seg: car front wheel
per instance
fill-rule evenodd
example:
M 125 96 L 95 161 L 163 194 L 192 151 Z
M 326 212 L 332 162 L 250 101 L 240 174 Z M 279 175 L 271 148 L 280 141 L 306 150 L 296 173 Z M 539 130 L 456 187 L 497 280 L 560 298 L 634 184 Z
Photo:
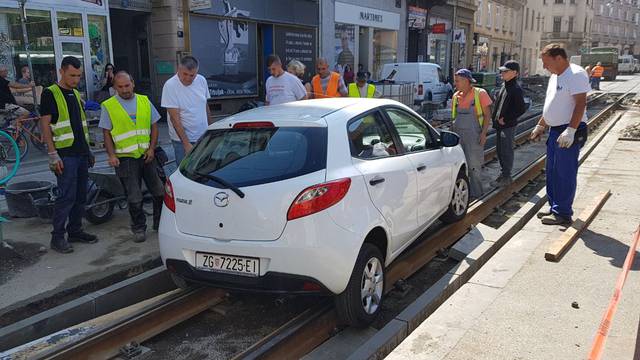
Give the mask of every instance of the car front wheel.
M 384 263 L 381 251 L 373 244 L 365 243 L 362 247 L 359 254 L 347 287 L 344 292 L 336 296 L 335 301 L 337 313 L 340 320 L 345 324 L 358 327 L 364 327 L 368 325 L 373 321 L 380 311 L 384 296 Z
M 461 169 L 457 177 L 452 197 L 446 212 L 441 216 L 440 220 L 446 223 L 453 223 L 458 221 L 465 217 L 468 209 L 469 199 L 469 181 L 465 171 Z

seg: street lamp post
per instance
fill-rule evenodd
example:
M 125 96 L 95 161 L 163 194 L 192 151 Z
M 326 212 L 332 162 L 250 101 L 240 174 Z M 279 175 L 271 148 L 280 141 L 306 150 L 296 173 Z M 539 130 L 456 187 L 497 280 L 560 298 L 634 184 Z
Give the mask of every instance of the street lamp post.
M 28 36 L 27 32 L 26 23 L 27 20 L 26 15 L 26 10 L 25 6 L 27 0 L 17 0 L 21 10 L 20 14 L 22 31 L 23 35 L 23 39 L 27 60 L 28 67 L 31 75 L 31 81 L 34 81 L 34 75 L 29 46 Z M 36 91 L 35 86 L 32 86 L 32 94 L 34 101 L 34 110 L 38 115 L 38 102 L 36 96 Z

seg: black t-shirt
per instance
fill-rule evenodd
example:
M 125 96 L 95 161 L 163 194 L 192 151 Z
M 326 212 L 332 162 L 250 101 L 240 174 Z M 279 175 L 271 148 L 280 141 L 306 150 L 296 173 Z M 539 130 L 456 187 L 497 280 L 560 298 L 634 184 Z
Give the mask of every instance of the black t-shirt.
M 16 100 L 11 92 L 9 85 L 10 82 L 4 78 L 0 77 L 0 109 L 4 109 L 7 103 L 8 104 L 16 104 Z
M 89 148 L 84 135 L 80 110 L 78 102 L 72 90 L 65 89 L 60 87 L 67 104 L 71 125 L 74 136 L 74 141 L 71 147 L 56 150 L 60 156 L 87 155 L 90 153 Z M 47 115 L 51 115 L 51 123 L 53 124 L 57 123 L 59 114 L 56 102 L 52 92 L 47 88 L 42 92 L 41 99 L 40 110 L 42 116 Z

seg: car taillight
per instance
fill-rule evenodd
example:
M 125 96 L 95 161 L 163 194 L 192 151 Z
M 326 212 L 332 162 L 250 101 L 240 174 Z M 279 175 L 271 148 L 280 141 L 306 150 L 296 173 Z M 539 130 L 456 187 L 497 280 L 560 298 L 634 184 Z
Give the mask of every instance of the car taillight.
M 234 124 L 233 128 L 235 129 L 242 128 L 273 128 L 274 126 L 275 125 L 271 122 L 241 122 Z
M 169 210 L 175 213 L 176 210 L 174 194 L 173 190 L 172 185 L 169 179 L 167 179 L 164 186 L 165 190 L 164 199 L 164 203 Z
M 417 89 L 418 95 L 423 95 L 423 85 L 421 84 L 417 86 Z
M 312 186 L 302 191 L 296 198 L 290 207 L 287 216 L 287 220 L 292 220 L 316 213 L 332 206 L 342 200 L 349 190 L 351 182 L 351 178 L 347 178 Z

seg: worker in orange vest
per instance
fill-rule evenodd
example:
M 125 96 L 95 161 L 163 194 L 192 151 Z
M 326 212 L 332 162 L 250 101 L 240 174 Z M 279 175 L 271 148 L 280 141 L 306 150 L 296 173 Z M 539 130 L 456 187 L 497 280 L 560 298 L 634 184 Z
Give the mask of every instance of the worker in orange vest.
M 601 63 L 602 62 L 598 62 L 596 66 L 591 70 L 590 80 L 592 89 L 600 91 L 600 81 L 604 73 L 604 68 Z
M 329 65 L 326 59 L 322 58 L 317 58 L 316 65 L 317 74 L 312 78 L 311 85 L 311 92 L 308 97 L 318 99 L 324 98 L 345 97 L 349 94 L 343 79 L 339 73 L 330 71 L 329 69 Z

